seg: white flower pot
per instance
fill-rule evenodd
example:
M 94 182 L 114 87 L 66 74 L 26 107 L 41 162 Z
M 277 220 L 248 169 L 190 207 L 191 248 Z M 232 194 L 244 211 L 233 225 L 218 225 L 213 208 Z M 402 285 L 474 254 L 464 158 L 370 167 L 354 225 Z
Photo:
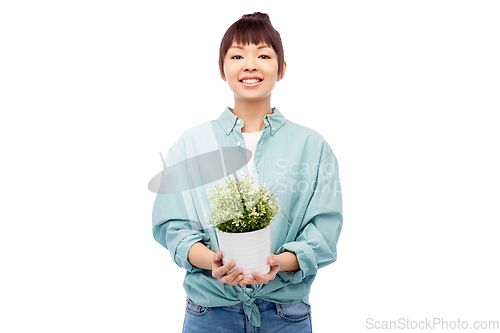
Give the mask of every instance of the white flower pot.
M 264 229 L 243 233 L 227 233 L 216 229 L 218 240 L 219 248 L 223 255 L 223 263 L 234 261 L 236 265 L 229 273 L 239 268 L 243 269 L 243 277 L 252 277 L 251 273 L 254 272 L 265 275 L 270 271 L 270 267 L 267 263 L 267 260 L 271 254 L 271 224 Z

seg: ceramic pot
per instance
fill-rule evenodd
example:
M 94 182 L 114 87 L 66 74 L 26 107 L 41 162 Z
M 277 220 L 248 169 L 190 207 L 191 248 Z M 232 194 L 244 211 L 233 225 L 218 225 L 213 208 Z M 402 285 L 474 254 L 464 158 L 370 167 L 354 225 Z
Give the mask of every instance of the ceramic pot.
M 254 272 L 265 275 L 270 271 L 270 267 L 267 263 L 267 259 L 271 254 L 271 225 L 263 229 L 251 232 L 239 233 L 227 233 L 216 229 L 218 240 L 219 248 L 223 255 L 223 263 L 234 261 L 236 265 L 229 273 L 239 268 L 243 269 L 243 277 L 252 277 L 251 273 Z

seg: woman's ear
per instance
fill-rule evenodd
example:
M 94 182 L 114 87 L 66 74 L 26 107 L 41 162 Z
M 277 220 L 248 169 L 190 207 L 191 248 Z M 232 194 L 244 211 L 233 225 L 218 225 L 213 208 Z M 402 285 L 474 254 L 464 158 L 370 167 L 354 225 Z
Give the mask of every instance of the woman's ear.
M 283 70 L 282 74 L 278 77 L 277 81 L 280 81 L 282 78 L 283 80 L 283 78 L 285 74 L 287 65 L 285 60 L 283 66 Z

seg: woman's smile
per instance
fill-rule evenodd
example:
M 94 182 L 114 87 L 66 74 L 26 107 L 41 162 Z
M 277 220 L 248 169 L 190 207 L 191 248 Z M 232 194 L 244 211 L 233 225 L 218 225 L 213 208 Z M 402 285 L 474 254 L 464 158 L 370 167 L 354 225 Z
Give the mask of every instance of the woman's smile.
M 248 88 L 250 88 L 257 87 L 263 80 L 262 78 L 258 76 L 253 75 L 251 76 L 246 76 L 242 77 L 239 81 L 242 85 Z

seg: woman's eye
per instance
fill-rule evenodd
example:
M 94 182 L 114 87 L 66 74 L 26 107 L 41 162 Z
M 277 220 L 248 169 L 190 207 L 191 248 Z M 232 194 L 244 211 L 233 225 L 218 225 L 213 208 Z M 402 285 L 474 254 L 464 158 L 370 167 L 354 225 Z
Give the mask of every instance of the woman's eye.
M 239 55 L 235 55 L 230 58 L 231 59 L 238 59 L 243 58 Z M 268 56 L 266 55 L 262 55 L 258 57 L 266 57 L 263 59 L 272 59 Z

